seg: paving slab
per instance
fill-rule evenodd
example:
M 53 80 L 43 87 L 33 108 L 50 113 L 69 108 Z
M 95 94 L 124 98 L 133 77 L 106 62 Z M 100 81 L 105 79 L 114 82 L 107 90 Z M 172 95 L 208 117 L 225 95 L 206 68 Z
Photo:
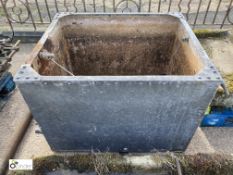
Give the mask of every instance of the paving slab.
M 33 158 L 46 156 L 53 155 L 54 153 L 50 148 L 50 147 L 44 136 L 40 131 L 40 130 L 39 126 L 35 120 L 32 120 L 22 141 L 18 147 L 17 151 L 15 154 L 15 158 L 24 159 L 33 159 Z
M 216 153 L 216 151 L 212 145 L 210 144 L 208 139 L 205 134 L 202 130 L 202 128 L 198 127 L 198 128 L 195 133 L 187 148 L 185 152 L 186 155 L 192 155 L 200 153 L 207 154 L 211 154 Z
M 3 174 L 4 169 L 7 165 L 8 163 L 8 159 L 13 158 L 14 152 L 16 151 L 18 143 L 19 143 L 24 134 L 25 130 L 27 127 L 31 118 L 31 114 L 18 89 L 16 89 L 14 93 L 11 97 L 8 102 L 2 110 L 0 114 L 0 174 Z
M 212 60 L 213 62 L 222 74 L 226 75 L 233 74 L 233 45 L 231 39 L 231 37 L 226 37 L 224 38 L 214 38 L 202 39 L 200 40 L 204 48 L 207 52 L 209 56 Z
M 0 174 L 3 174 L 3 172 L 5 168 L 8 164 L 8 159 L 13 157 L 14 154 L 18 145 L 18 144 L 21 140 L 31 119 L 31 114 L 29 109 L 20 93 L 18 89 L 16 89 L 11 95 L 11 96 L 3 108 L 0 112 Z M 20 67 L 20 65 L 24 63 L 26 59 L 26 57 L 31 50 L 33 46 L 33 44 L 22 44 L 24 45 L 20 45 L 20 51 L 16 53 L 14 57 L 12 59 L 12 67 L 11 65 L 10 71 L 14 75 L 19 67 Z
M 229 154 L 233 155 L 233 128 L 227 127 L 221 127 L 217 128 L 209 127 L 205 127 L 207 128 L 202 128 L 203 133 L 206 137 L 207 138 L 209 143 L 215 151 L 220 153 L 220 154 L 224 153 L 225 154 Z

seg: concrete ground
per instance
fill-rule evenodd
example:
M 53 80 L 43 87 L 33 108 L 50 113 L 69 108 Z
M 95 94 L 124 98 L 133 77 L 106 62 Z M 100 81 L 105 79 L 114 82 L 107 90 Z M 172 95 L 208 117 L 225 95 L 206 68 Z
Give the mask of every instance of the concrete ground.
M 0 173 L 1 175 L 4 167 L 8 162 L 8 159 L 13 157 L 14 153 L 15 152 L 20 141 L 25 132 L 25 128 L 27 128 L 31 120 L 31 114 L 18 89 L 16 89 L 13 94 L 11 94 L 9 101 L 5 104 L 4 108 L 0 111 Z M 14 76 L 17 70 L 20 66 L 25 60 L 27 55 L 30 51 L 32 49 L 33 45 L 29 44 L 31 45 L 22 45 L 20 46 L 20 50 L 14 57 L 12 61 L 12 66 L 10 70 Z
M 9 158 L 18 158 L 27 159 L 54 154 L 43 135 L 40 131 L 39 126 L 34 120 L 31 121 L 29 126 L 26 131 L 26 135 L 24 132 L 27 125 L 31 118 L 29 110 L 18 90 L 16 90 L 9 101 L 0 113 L 0 169 L 5 163 L 5 166 Z M 207 153 L 220 153 L 233 154 L 233 128 L 198 128 L 186 151 L 186 154 Z M 216 65 L 223 73 L 232 74 L 233 72 L 233 44 L 230 37 L 218 39 L 205 39 L 201 41 L 204 47 Z M 23 64 L 34 45 L 32 44 L 20 44 L 20 50 L 13 58 L 11 71 L 14 75 L 16 71 L 22 63 Z M 20 140 L 22 134 L 24 134 L 24 136 L 16 150 L 16 146 Z M 1 175 L 1 169 L 0 170 Z
M 209 56 L 212 60 L 220 72 L 226 75 L 231 74 L 233 73 L 233 57 L 232 59 L 233 54 L 232 39 L 231 40 L 232 35 L 228 36 L 230 37 L 215 39 L 201 39 L 201 42 L 204 48 L 207 52 Z

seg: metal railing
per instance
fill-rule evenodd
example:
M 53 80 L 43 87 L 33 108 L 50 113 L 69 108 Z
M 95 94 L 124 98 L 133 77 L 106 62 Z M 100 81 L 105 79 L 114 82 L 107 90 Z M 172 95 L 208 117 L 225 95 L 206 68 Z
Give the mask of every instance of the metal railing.
M 16 30 L 19 27 L 26 29 L 30 29 L 35 31 L 42 30 L 44 26 L 48 25 L 52 20 L 53 16 L 58 12 L 91 12 L 95 13 L 97 12 L 110 13 L 119 12 L 136 12 L 140 13 L 145 12 L 153 13 L 182 12 L 188 21 L 193 27 L 202 26 L 206 27 L 207 25 L 220 28 L 231 26 L 233 23 L 233 0 L 1 0 L 1 7 L 0 12 L 1 14 L 0 21 L 2 24 L 7 23 L 10 27 L 12 31 Z

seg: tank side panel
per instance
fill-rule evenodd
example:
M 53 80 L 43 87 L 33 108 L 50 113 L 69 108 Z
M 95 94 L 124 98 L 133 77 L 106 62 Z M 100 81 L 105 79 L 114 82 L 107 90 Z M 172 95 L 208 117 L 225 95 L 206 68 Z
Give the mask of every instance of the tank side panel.
M 44 134 L 52 149 L 58 151 L 70 151 L 74 150 L 85 151 L 95 149 L 102 151 L 110 151 L 117 152 L 126 147 L 131 152 L 145 152 L 159 150 L 184 150 L 192 137 L 202 118 L 203 114 L 214 94 L 217 86 L 216 82 L 212 82 L 192 81 L 188 82 L 180 81 L 130 82 L 106 82 L 102 81 L 96 82 L 48 82 L 35 82 L 18 85 L 24 97 L 32 112 L 33 116 L 38 122 L 41 127 Z

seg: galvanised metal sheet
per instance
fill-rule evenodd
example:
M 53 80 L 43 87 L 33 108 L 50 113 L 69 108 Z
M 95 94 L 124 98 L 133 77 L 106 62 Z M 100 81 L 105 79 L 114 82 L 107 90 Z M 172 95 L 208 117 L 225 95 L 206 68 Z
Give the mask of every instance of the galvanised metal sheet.
M 164 75 L 114 76 L 43 76 L 36 72 L 32 67 L 32 60 L 36 59 L 46 40 L 54 29 L 61 18 L 78 15 L 92 15 L 90 14 L 72 14 L 62 13 L 57 16 L 35 48 L 31 55 L 28 64 L 22 66 L 15 78 L 19 88 L 35 119 L 39 124 L 51 148 L 56 151 L 86 151 L 95 150 L 117 152 L 121 151 L 138 152 L 148 152 L 160 150 L 167 150 L 172 151 L 185 150 L 195 131 L 201 122 L 204 112 L 214 96 L 217 88 L 223 81 L 219 73 L 209 59 L 181 14 L 151 14 L 149 15 L 173 16 L 179 19 L 181 24 L 186 29 L 191 45 L 203 64 L 202 70 L 198 73 L 194 75 Z M 116 15 L 123 15 L 121 14 L 108 14 L 110 17 Z M 147 16 L 148 14 L 133 14 Z

